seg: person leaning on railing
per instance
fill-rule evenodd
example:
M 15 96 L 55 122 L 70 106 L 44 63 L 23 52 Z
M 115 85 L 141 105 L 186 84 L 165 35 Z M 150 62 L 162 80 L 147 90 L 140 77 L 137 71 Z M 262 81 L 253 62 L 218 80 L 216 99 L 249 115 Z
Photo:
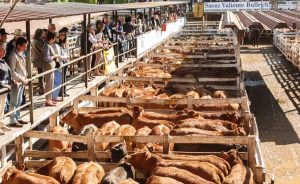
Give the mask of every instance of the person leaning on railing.
M 11 85 L 11 72 L 10 68 L 4 59 L 5 54 L 6 52 L 4 43 L 0 43 L 0 129 L 0 135 L 4 135 L 5 133 L 3 132 L 7 131 L 12 130 L 6 126 L 5 127 L 4 118 L 4 111 L 6 103 L 7 94 L 11 88 L 10 83 Z
M 27 39 L 23 37 L 18 37 L 15 43 L 15 48 L 11 53 L 9 57 L 8 63 L 11 69 L 12 74 L 12 78 L 13 84 L 11 89 L 10 98 L 10 106 L 9 110 L 11 111 L 15 111 L 10 116 L 10 126 L 13 127 L 22 127 L 22 124 L 27 124 L 28 122 L 23 121 L 19 119 L 20 117 L 20 110 L 15 110 L 20 107 L 22 103 L 24 90 L 25 90 L 25 87 L 28 83 L 27 77 L 26 62 L 24 55 L 24 51 L 26 50 L 28 41 L 27 40 Z
M 54 69 L 58 60 L 59 56 L 56 54 L 51 46 L 54 44 L 56 34 L 49 31 L 47 34 L 47 40 L 44 46 L 44 62 L 45 60 L 44 67 L 45 71 L 51 70 Z M 46 97 L 46 101 L 45 105 L 48 106 L 56 106 L 56 101 L 55 103 L 52 99 L 52 92 L 54 85 L 54 72 L 52 72 L 45 75 L 45 93 L 47 93 Z
M 40 74 L 44 72 L 44 57 L 43 53 L 44 43 L 45 32 L 41 29 L 37 29 L 35 32 L 33 39 L 33 40 L 31 43 L 31 58 L 34 65 L 37 69 L 39 75 Z M 39 94 L 42 95 L 44 94 L 44 76 L 38 78 L 38 80 Z

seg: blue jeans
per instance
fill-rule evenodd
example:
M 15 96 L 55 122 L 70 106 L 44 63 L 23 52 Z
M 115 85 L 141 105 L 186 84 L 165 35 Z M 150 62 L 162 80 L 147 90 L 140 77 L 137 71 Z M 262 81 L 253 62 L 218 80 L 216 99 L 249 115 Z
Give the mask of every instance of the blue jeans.
M 22 101 L 23 99 L 24 85 L 18 85 L 20 86 L 13 85 L 15 86 L 12 86 L 10 94 L 10 104 L 9 111 L 12 111 L 16 109 L 21 106 Z M 20 117 L 20 111 L 18 110 L 10 115 L 10 123 L 17 123 Z
M 54 73 L 54 88 L 55 88 L 61 85 L 62 81 L 62 72 L 60 68 L 58 71 L 57 69 Z M 60 92 L 60 88 L 56 89 L 58 90 L 53 91 L 52 95 L 52 99 L 55 100 L 57 100 L 58 97 Z

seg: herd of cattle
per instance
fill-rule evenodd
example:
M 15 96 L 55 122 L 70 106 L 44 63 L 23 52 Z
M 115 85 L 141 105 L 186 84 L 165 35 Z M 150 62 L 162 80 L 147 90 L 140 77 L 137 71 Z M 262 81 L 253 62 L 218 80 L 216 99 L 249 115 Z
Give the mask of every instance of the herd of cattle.
M 152 153 L 146 148 L 135 151 L 133 154 L 128 155 L 125 144 L 121 143 L 113 147 L 118 150 L 117 154 L 121 156 L 118 160 L 117 166 L 113 169 L 105 173 L 104 164 L 103 166 L 95 162 L 85 162 L 77 166 L 74 160 L 68 157 L 61 156 L 56 158 L 35 170 L 27 171 L 23 168 L 9 167 L 2 179 L 2 184 L 91 184 L 136 184 L 140 183 L 153 184 L 247 184 L 254 184 L 252 171 L 244 164 L 237 154 L 237 150 L 231 150 L 227 152 L 223 152 L 218 155 L 200 155 L 196 156 L 169 154 L 168 155 Z M 140 178 L 136 177 L 136 170 L 142 173 L 145 178 Z

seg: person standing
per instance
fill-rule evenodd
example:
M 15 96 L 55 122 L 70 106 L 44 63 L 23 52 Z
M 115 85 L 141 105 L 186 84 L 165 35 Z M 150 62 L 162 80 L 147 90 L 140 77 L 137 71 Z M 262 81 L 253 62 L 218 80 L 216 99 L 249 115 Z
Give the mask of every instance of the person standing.
M 0 90 L 3 89 L 11 90 L 11 85 L 10 87 L 11 81 L 11 72 L 10 68 L 4 59 L 5 53 L 6 52 L 4 43 L 0 43 Z M 4 114 L 6 103 L 7 96 L 7 92 L 1 93 L 0 91 L 0 131 L 0 135 L 4 135 L 5 134 L 4 131 L 8 131 L 11 130 L 11 129 L 4 125 Z
M 31 57 L 34 65 L 37 69 L 38 70 L 38 74 L 40 74 L 44 72 L 44 57 L 43 52 L 44 42 L 43 38 L 45 37 L 44 34 L 45 34 L 43 30 L 41 29 L 37 29 L 35 32 L 32 43 L 31 44 Z M 44 77 L 42 76 L 43 77 L 39 77 L 38 80 L 39 94 L 42 95 L 44 94 Z
M 6 48 L 6 53 L 5 60 L 8 61 L 8 57 L 12 54 L 11 53 L 15 48 L 16 44 L 16 40 L 21 37 L 24 37 L 24 34 L 22 30 L 20 29 L 16 29 L 14 33 L 11 34 L 15 37 L 7 43 Z
M 58 63 L 58 58 L 59 56 L 55 54 L 54 50 L 53 50 L 52 46 L 55 42 L 55 33 L 53 33 L 49 31 L 47 35 L 47 42 L 45 43 L 43 51 L 44 55 L 44 62 L 45 60 L 44 67 L 45 71 L 51 70 L 55 68 L 56 64 L 57 61 Z M 46 96 L 46 101 L 45 105 L 48 106 L 56 106 L 56 101 L 55 103 L 52 99 L 52 93 L 54 92 L 49 92 L 53 90 L 54 84 L 54 72 L 48 73 L 50 74 L 45 75 L 45 93 L 49 93 Z
M 7 35 L 9 35 L 9 32 L 8 34 L 4 28 L 1 28 L 0 31 L 0 43 L 5 44 L 3 45 L 6 50 Z
M 58 43 L 57 43 L 60 48 L 62 59 L 62 63 L 65 64 L 69 61 L 69 55 L 70 57 L 69 51 L 67 47 L 67 38 L 68 28 L 64 27 L 59 32 L 59 38 Z M 62 82 L 64 83 L 66 82 L 66 78 L 68 69 L 68 66 L 66 66 L 61 69 L 63 70 L 62 73 L 63 73 Z M 66 93 L 66 86 L 65 86 L 60 89 L 59 96 L 63 97 L 62 96 L 64 95 L 66 97 L 70 96 Z
M 15 48 L 10 54 L 8 62 L 11 69 L 12 75 L 13 85 L 11 89 L 10 98 L 10 106 L 9 110 L 12 111 L 16 109 L 20 106 L 22 102 L 23 94 L 25 87 L 28 84 L 26 66 L 26 62 L 25 58 L 23 54 L 27 47 L 27 43 L 28 43 L 27 39 L 22 37 L 20 37 L 16 40 L 15 44 Z M 22 127 L 22 124 L 27 124 L 28 122 L 23 121 L 19 119 L 20 117 L 20 110 L 18 110 L 10 115 L 10 126 L 13 127 Z

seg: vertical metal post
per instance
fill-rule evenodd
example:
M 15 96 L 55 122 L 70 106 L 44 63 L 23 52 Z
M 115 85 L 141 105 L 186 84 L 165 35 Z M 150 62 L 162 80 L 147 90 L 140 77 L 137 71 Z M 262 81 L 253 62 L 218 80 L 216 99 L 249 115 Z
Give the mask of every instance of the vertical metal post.
M 85 13 L 83 16 L 82 28 L 83 36 L 83 55 L 86 56 L 87 54 L 87 24 L 86 26 L 87 18 Z M 85 76 L 85 86 L 87 89 L 88 85 L 88 64 L 89 60 L 88 62 L 89 57 L 85 57 L 84 60 Z
M 117 25 L 118 21 L 118 13 L 119 12 L 115 11 L 115 22 Z
M 27 54 L 26 67 L 28 75 L 27 78 L 30 79 L 32 78 L 32 74 L 31 59 L 31 52 L 30 35 L 30 21 L 26 21 L 26 35 L 28 42 L 27 50 Z M 34 81 L 30 80 L 29 85 L 29 92 L 30 110 L 30 121 L 32 124 L 34 120 L 33 117 L 33 112 L 34 108 L 33 99 L 33 82 Z
M 91 24 L 91 14 L 88 14 L 88 24 Z
M 49 18 L 49 24 L 52 24 L 52 18 Z
M 117 42 L 116 47 L 116 51 L 115 49 L 116 53 L 116 56 L 117 60 L 116 58 L 117 63 L 116 64 L 118 69 L 119 65 L 119 61 L 120 63 L 119 58 L 120 57 L 119 54 L 120 54 L 119 51 L 119 43 L 117 40 L 116 44 Z

